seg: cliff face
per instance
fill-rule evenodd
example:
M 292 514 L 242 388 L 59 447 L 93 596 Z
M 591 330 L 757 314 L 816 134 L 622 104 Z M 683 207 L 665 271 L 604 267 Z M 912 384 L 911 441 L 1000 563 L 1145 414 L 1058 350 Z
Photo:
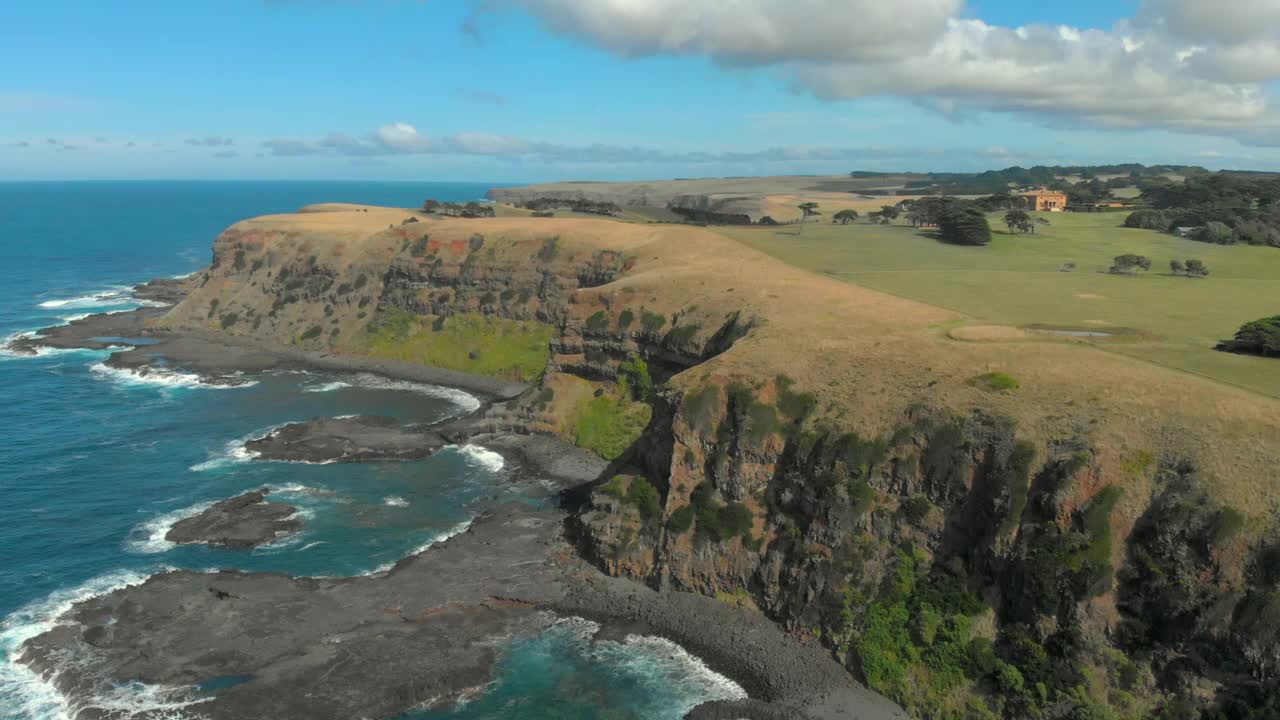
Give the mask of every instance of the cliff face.
M 1064 344 L 990 346 L 948 342 L 930 330 L 953 315 L 792 270 L 706 232 L 601 221 L 504 219 L 442 221 L 399 210 L 359 209 L 249 220 L 223 233 L 199 288 L 165 319 L 171 326 L 195 326 L 309 348 L 411 361 L 525 381 L 530 392 L 490 410 L 482 421 L 493 427 L 557 434 L 614 461 L 613 471 L 584 496 L 573 528 L 582 551 L 609 572 L 758 609 L 792 631 L 818 638 L 857 675 L 923 717 L 1275 717 L 1280 645 L 1280 545 L 1274 533 L 1274 467 L 1280 464 L 1280 410 L 1273 402 Z M 971 378 L 994 367 L 1017 367 L 1023 389 L 1014 394 L 983 390 Z M 1089 397 L 1074 390 L 1082 363 L 1090 364 Z
M 660 586 L 705 593 L 762 610 L 795 633 L 818 637 L 856 674 L 921 717 L 1274 717 L 1280 655 L 1280 544 L 1252 535 L 1242 514 L 1207 495 L 1194 465 L 1136 454 L 1122 471 L 1147 477 L 1155 491 L 1132 527 L 1114 513 L 1125 488 L 1108 483 L 1089 446 L 1068 438 L 1052 443 L 1047 455 L 1023 439 L 1009 420 L 979 412 L 964 416 L 922 407 L 908 409 L 893 434 L 865 439 L 804 415 L 811 399 L 794 397 L 783 379 L 757 385 L 707 386 L 671 406 L 661 425 L 671 427 L 671 454 L 645 457 L 652 482 L 665 497 L 660 513 L 646 513 L 629 489 L 644 479 L 622 478 L 628 488 L 600 487 L 579 522 L 586 551 L 608 570 Z

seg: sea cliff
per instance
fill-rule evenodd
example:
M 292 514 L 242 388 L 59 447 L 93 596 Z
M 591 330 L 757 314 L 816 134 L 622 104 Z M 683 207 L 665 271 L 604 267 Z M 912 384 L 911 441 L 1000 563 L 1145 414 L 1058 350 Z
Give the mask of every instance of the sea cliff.
M 693 228 L 573 219 L 442 219 L 402 210 L 340 206 L 240 222 L 216 239 L 211 267 L 194 278 L 191 294 L 154 325 L 156 331 L 237 338 L 306 354 L 432 366 L 485 376 L 527 389 L 487 406 L 471 420 L 471 430 L 546 434 L 589 449 L 610 464 L 597 483 L 573 494 L 572 542 L 603 571 L 663 589 L 692 591 L 766 617 L 797 636 L 819 643 L 851 673 L 921 717 L 1199 717 L 1202 712 L 1243 719 L 1275 713 L 1280 646 L 1280 541 L 1275 534 L 1280 453 L 1280 403 L 1250 393 L 1063 341 L 962 343 L 943 333 L 966 317 L 793 269 L 717 235 Z

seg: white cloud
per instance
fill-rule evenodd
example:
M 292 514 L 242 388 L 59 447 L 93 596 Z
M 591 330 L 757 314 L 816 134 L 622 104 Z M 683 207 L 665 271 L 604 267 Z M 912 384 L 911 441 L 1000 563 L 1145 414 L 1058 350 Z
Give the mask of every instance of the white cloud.
M 1237 137 L 1248 142 L 1280 142 L 1280 117 L 1268 101 L 1266 83 L 1280 78 L 1280 0 L 1145 0 L 1134 17 L 1105 30 L 1041 25 L 1005 27 L 962 17 L 963 0 L 734 0 L 508 0 L 541 17 L 553 30 L 579 37 L 623 56 L 661 53 L 702 55 L 720 63 L 773 65 L 802 90 L 833 101 L 887 95 L 914 98 L 945 113 L 992 111 L 1026 113 L 1108 127 L 1156 127 Z
M 1138 16 L 1139 22 L 1156 30 L 1189 40 L 1210 41 L 1227 45 L 1244 44 L 1254 40 L 1269 39 L 1273 41 L 1280 36 L 1280 4 L 1274 0 L 1145 0 Z
M 907 53 L 925 50 L 945 31 L 946 20 L 959 14 L 964 0 L 595 0 L 510 0 L 542 18 L 555 31 L 586 37 L 620 54 L 635 56 L 661 53 L 704 54 L 726 63 L 757 64 L 804 60 L 863 60 L 897 57 Z
M 374 132 L 374 140 L 390 151 L 395 152 L 414 153 L 425 152 L 430 149 L 431 142 L 421 135 L 414 126 L 401 122 L 397 122 L 379 128 Z

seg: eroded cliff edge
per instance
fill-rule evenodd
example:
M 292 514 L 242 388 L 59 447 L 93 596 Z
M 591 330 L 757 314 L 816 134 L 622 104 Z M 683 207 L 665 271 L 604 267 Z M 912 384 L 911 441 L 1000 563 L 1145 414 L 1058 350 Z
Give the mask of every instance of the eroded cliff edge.
M 797 271 L 705 230 L 588 220 L 528 219 L 447 220 L 379 208 L 337 208 L 330 211 L 260 218 L 235 225 L 216 241 L 212 265 L 186 300 L 159 322 L 165 328 L 241 337 L 320 352 L 451 368 L 533 385 L 524 395 L 486 409 L 477 428 L 555 434 L 613 461 L 605 480 L 582 498 L 573 526 L 580 550 L 608 572 L 662 587 L 692 590 L 764 613 L 791 631 L 820 640 L 853 673 L 923 717 L 1200 717 L 1267 717 L 1275 711 L 1280 643 L 1280 544 L 1275 533 L 1280 407 L 1272 400 L 1064 342 L 963 343 L 938 331 L 958 319 L 951 313 Z M 1017 376 L 1018 390 L 1003 390 L 981 379 L 996 371 Z

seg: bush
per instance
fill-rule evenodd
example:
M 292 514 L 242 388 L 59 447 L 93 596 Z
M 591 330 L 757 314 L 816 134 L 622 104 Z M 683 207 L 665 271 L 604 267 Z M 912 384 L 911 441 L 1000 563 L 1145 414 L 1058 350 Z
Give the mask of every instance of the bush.
M 644 332 L 650 334 L 655 334 L 665 325 L 666 321 L 664 316 L 642 309 L 641 314 L 641 327 Z
M 914 524 L 919 522 L 926 518 L 933 505 L 924 495 L 916 495 L 902 501 L 900 505 L 899 510 L 905 519 Z
M 1144 256 L 1132 254 L 1126 254 L 1115 257 L 1109 272 L 1119 274 L 1133 274 L 1140 270 L 1150 270 L 1152 266 L 1150 259 Z
M 629 391 L 632 398 L 637 401 L 648 401 L 654 394 L 654 384 L 649 372 L 647 362 L 637 354 L 632 354 L 627 361 L 620 364 L 618 368 L 619 374 Z
M 555 259 L 559 252 L 559 235 L 544 239 L 542 248 L 537 253 L 537 259 L 543 262 L 549 262 Z
M 319 337 L 323 332 L 321 326 L 313 326 L 301 335 L 301 339 L 305 341 Z
M 1128 228 L 1150 229 L 1165 232 L 1169 230 L 1172 220 L 1165 211 L 1147 209 L 1133 212 L 1124 220 L 1124 226 Z
M 811 393 L 797 393 L 792 391 L 793 381 L 785 375 L 779 374 L 776 379 L 776 383 L 778 390 L 778 406 L 783 414 L 795 421 L 801 421 L 813 412 L 817 404 L 817 398 Z
M 1234 244 L 1236 240 L 1235 234 L 1231 227 L 1222 222 L 1214 221 L 1210 221 L 1194 233 L 1193 239 L 1203 242 L 1226 245 L 1227 244 Z
M 629 309 L 625 309 L 620 313 L 618 321 L 619 327 L 623 330 L 627 330 L 634 320 L 634 313 Z
M 587 329 L 596 332 L 603 332 L 609 329 L 609 316 L 603 311 L 598 311 L 586 319 L 586 325 Z
M 637 477 L 632 479 L 628 489 L 626 498 L 629 503 L 638 509 L 642 518 L 646 522 L 651 522 L 657 519 L 661 514 L 661 507 L 658 492 L 645 478 Z
M 1240 328 L 1233 339 L 1221 342 L 1216 346 L 1218 350 L 1235 353 L 1259 355 L 1265 357 L 1280 357 L 1280 314 L 1272 317 L 1246 323 Z
M 692 528 L 695 517 L 695 509 L 690 505 L 685 505 L 672 512 L 668 520 L 668 530 L 673 533 L 678 535 L 686 533 Z
M 1009 391 L 1016 390 L 1019 386 L 1018 381 L 1010 375 L 1002 372 L 990 372 L 970 378 L 968 382 L 969 385 L 993 391 Z
M 720 387 L 715 385 L 708 385 L 700 390 L 687 393 L 683 398 L 681 412 L 688 424 L 695 429 L 704 432 L 711 430 L 711 425 L 719 408 L 720 396 Z
M 1195 259 L 1188 259 L 1185 264 L 1184 269 L 1188 276 L 1197 278 L 1206 277 L 1209 273 L 1207 266 L 1201 260 Z

